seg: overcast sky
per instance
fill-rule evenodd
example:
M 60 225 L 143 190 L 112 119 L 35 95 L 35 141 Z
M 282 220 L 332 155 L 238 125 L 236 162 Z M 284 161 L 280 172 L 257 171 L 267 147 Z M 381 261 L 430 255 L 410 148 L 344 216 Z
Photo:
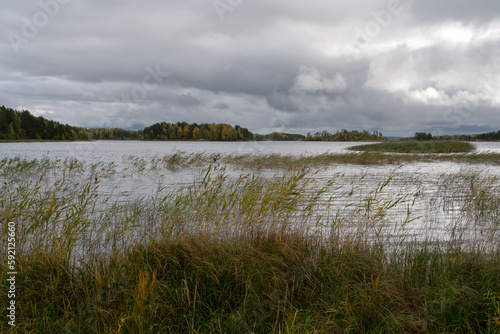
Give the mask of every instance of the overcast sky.
M 238 124 L 258 133 L 275 131 L 304 133 L 327 129 L 332 132 L 342 129 L 381 131 L 387 136 L 411 135 L 416 131 L 453 134 L 486 132 L 500 129 L 500 0 L 362 0 L 340 1 L 310 0 L 142 0 L 42 0 L 38 1 L 4 1 L 0 14 L 0 105 L 17 109 L 26 109 L 50 119 L 83 127 L 118 127 L 140 129 L 156 122 L 166 121 L 209 122 Z

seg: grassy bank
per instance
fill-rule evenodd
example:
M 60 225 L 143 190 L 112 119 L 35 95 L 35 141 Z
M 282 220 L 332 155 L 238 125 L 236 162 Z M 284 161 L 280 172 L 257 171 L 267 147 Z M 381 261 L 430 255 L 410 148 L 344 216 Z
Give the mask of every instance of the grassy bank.
M 493 220 L 499 202 L 498 180 L 464 175 L 442 180 L 440 192 L 458 184 L 463 186 L 462 220 L 449 226 L 449 240 L 416 243 L 410 236 L 396 233 L 415 218 L 411 213 L 413 193 L 387 193 L 383 191 L 392 177 L 358 198 L 353 188 L 344 189 L 333 180 L 313 185 L 314 175 L 304 169 L 264 178 L 249 174 L 231 178 L 222 167 L 213 165 L 203 171 L 195 183 L 182 189 L 164 191 L 160 188 L 151 196 L 116 203 L 98 192 L 102 175 L 114 175 L 112 165 L 99 163 L 89 166 L 75 160 L 57 161 L 6 161 L 2 166 L 4 182 L 0 189 L 1 222 L 14 221 L 17 227 L 16 327 L 11 329 L 4 320 L 0 324 L 1 332 L 30 333 L 362 333 L 498 333 L 500 329 L 500 249 L 497 221 Z M 348 200 L 344 212 L 328 212 L 338 198 Z M 476 229 L 481 238 L 469 244 L 464 227 Z M 398 204 L 409 210 L 408 215 L 399 218 L 390 213 Z M 1 262 L 2 288 L 6 292 L 6 263 Z M 5 309 L 9 300 L 1 294 L 0 307 Z M 6 240 L 8 228 L 3 223 L 1 239 Z M 6 259 L 6 249 L 1 248 L 0 257 Z
M 273 234 L 256 232 L 231 240 L 219 240 L 209 236 L 172 241 L 166 240 L 136 247 L 122 255 L 103 260 L 90 259 L 78 268 L 55 254 L 39 254 L 36 258 L 20 259 L 17 280 L 17 326 L 14 332 L 21 333 L 294 333 L 498 333 L 500 329 L 500 253 L 490 254 L 472 250 L 409 247 L 389 257 L 376 247 L 354 242 L 321 241 L 290 233 Z M 9 332 L 4 320 L 1 326 L 2 332 Z
M 443 141 L 404 141 L 402 142 L 387 142 L 374 144 L 360 145 L 349 148 L 351 150 L 369 152 L 380 152 L 403 153 L 461 153 L 474 151 L 475 147 L 471 143 L 465 142 Z

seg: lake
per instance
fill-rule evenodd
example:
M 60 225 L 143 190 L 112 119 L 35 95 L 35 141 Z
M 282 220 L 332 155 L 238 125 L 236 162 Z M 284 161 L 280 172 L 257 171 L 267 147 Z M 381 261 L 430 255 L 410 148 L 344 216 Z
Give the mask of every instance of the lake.
M 336 218 L 352 215 L 353 211 L 372 201 L 380 206 L 400 197 L 405 199 L 387 209 L 382 220 L 389 226 L 399 221 L 404 222 L 406 217 L 410 218 L 402 231 L 412 239 L 425 239 L 430 237 L 440 239 L 448 239 L 451 228 L 462 227 L 473 222 L 484 221 L 484 224 L 498 224 L 498 206 L 496 201 L 500 196 L 500 186 L 496 177 L 500 175 L 500 165 L 474 164 L 447 162 L 414 162 L 399 166 L 391 165 L 370 165 L 334 164 L 316 169 L 309 174 L 311 192 L 332 180 L 336 186 L 322 196 L 329 198 L 328 207 L 317 213 L 325 227 Z M 358 142 L 197 142 L 92 141 L 88 142 L 28 142 L 0 143 L 0 159 L 18 157 L 29 159 L 75 159 L 89 166 L 101 164 L 99 193 L 119 201 L 125 201 L 152 196 L 160 186 L 165 191 L 172 191 L 192 184 L 200 174 L 202 167 L 171 168 L 156 168 L 152 160 L 178 151 L 186 154 L 207 153 L 217 153 L 225 155 L 260 154 L 305 155 L 316 155 L 326 153 L 348 153 L 347 148 L 359 144 Z M 250 170 L 228 166 L 228 176 L 235 178 L 243 174 L 253 173 L 263 177 L 283 174 L 281 170 Z M 476 149 L 475 153 L 500 152 L 500 142 L 475 142 Z M 481 203 L 487 206 L 476 212 L 467 207 L 468 203 L 479 196 L 478 189 L 487 196 Z M 472 238 L 477 238 L 481 231 L 475 230 Z M 21 178 L 39 177 L 27 174 Z M 377 191 L 390 178 L 389 184 Z M 349 196 L 342 193 L 348 190 Z
M 346 153 L 348 147 L 361 144 L 357 142 L 248 142 L 167 141 L 90 141 L 88 142 L 22 142 L 0 143 L 0 158 L 16 156 L 16 155 L 33 158 L 51 157 L 56 158 L 72 157 L 85 160 L 121 161 L 122 157 L 130 155 L 147 158 L 159 155 L 163 155 L 178 151 L 189 153 L 203 152 L 229 154 L 266 153 L 273 153 L 299 155 L 305 154 L 310 155 L 326 153 Z M 500 142 L 474 142 L 476 153 L 495 152 L 500 154 Z

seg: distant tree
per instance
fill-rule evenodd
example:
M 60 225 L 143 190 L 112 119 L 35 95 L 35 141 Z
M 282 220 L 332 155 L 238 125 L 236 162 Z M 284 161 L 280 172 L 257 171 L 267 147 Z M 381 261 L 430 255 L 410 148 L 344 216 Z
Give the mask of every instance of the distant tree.
M 225 141 L 229 140 L 229 131 L 227 127 L 228 126 L 224 126 L 222 129 L 221 133 L 221 137 L 223 141 Z
M 192 133 L 193 135 L 193 139 L 200 139 L 201 133 L 199 128 L 197 127 L 195 127 Z
M 431 133 L 420 132 L 416 132 L 414 136 L 414 139 L 419 141 L 428 140 L 432 140 L 432 136 Z
M 229 140 L 233 141 L 237 141 L 239 138 L 239 137 L 238 133 L 236 129 L 230 126 L 229 127 Z
M 192 132 L 191 134 L 191 132 L 188 124 L 186 124 L 183 128 L 183 139 L 191 139 Z
M 326 130 L 320 132 L 318 131 L 312 135 L 308 133 L 304 140 L 313 141 L 349 141 L 372 140 L 383 140 L 384 138 L 381 132 L 375 131 L 372 133 L 367 132 L 369 131 L 364 130 L 360 132 L 355 130 L 349 132 L 347 129 L 343 129 L 333 134 L 330 133 Z

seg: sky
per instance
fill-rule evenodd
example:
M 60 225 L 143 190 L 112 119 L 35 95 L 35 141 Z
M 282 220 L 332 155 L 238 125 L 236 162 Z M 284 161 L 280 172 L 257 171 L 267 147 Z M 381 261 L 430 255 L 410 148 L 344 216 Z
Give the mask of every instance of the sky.
M 37 115 L 75 126 L 141 129 L 156 122 L 225 123 L 246 127 L 255 133 L 286 132 L 306 134 L 324 130 L 334 132 L 341 129 L 379 131 L 386 136 L 409 136 L 417 132 L 430 132 L 434 135 L 479 133 L 500 130 L 500 0 L 364 0 L 338 1 L 312 0 L 142 0 L 38 0 L 3 2 L 0 18 L 0 105 L 20 110 L 26 109 Z

